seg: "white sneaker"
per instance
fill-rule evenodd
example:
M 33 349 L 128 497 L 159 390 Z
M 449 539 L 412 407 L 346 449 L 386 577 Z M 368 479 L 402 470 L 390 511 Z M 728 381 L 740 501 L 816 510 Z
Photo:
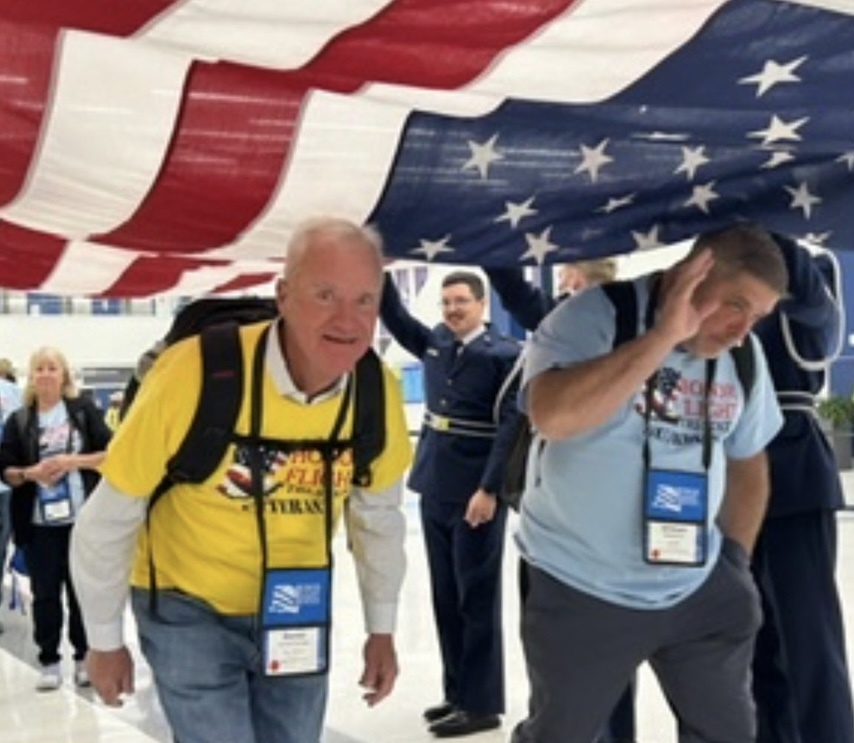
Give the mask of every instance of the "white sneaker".
M 42 667 L 41 674 L 36 684 L 36 690 L 41 691 L 50 691 L 59 689 L 62 684 L 62 679 L 60 669 L 60 665 L 57 663 Z
M 87 670 L 85 661 L 75 661 L 74 682 L 76 686 L 82 688 L 89 687 L 91 684 Z

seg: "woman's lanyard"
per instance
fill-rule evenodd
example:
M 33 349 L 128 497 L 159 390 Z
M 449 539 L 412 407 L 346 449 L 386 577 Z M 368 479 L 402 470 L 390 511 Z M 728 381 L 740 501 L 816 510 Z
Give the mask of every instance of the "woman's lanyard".
M 74 511 L 68 474 L 66 474 L 52 485 L 38 485 L 37 488 L 39 512 L 43 523 L 48 524 L 68 523 L 74 516 Z M 66 455 L 73 452 L 74 427 L 71 414 L 66 404 L 67 426 L 67 436 L 64 451 Z M 41 453 L 38 460 L 41 461 Z
M 339 438 L 352 396 L 352 374 L 348 378 L 335 421 L 327 438 L 319 441 L 270 441 L 270 446 L 290 452 L 311 449 L 321 452 L 323 468 L 325 565 L 301 568 L 271 567 L 268 547 L 264 484 L 265 441 L 261 435 L 264 364 L 269 326 L 263 333 L 256 347 L 253 362 L 249 435 L 246 450 L 251 476 L 251 489 L 255 506 L 257 530 L 261 548 L 262 585 L 259 600 L 260 636 L 265 675 L 288 676 L 324 674 L 328 671 L 331 616 L 331 577 L 333 560 L 332 547 L 334 497 L 334 463 L 348 445 Z
M 697 567 L 706 564 L 708 552 L 708 482 L 712 456 L 713 436 L 710 417 L 710 396 L 716 368 L 716 359 L 707 359 L 705 367 L 705 380 L 701 410 L 703 418 L 702 429 L 703 433 L 701 455 L 702 472 L 658 469 L 653 466 L 649 441 L 651 437 L 650 422 L 652 411 L 662 403 L 656 400 L 655 393 L 661 379 L 661 369 L 650 375 L 645 384 L 643 455 L 644 484 L 642 521 L 643 525 L 643 560 L 649 564 Z M 646 328 L 650 328 L 654 320 L 659 286 L 657 282 L 651 289 L 645 317 Z

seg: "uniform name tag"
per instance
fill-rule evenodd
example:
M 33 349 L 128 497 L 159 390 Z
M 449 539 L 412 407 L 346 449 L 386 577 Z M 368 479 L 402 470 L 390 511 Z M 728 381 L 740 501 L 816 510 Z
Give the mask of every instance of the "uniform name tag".
M 707 524 L 708 500 L 707 475 L 703 473 L 650 469 L 646 473 L 644 495 L 644 559 L 647 563 L 692 566 L 704 565 L 707 558 Z
M 44 522 L 48 524 L 68 520 L 72 517 L 73 512 L 69 485 L 67 475 L 53 485 L 45 487 L 38 487 L 38 498 Z
M 312 569 L 293 569 L 271 570 L 266 573 L 264 582 L 262 619 L 264 662 L 265 674 L 275 676 L 316 674 L 325 673 L 328 667 L 331 571 L 325 568 Z

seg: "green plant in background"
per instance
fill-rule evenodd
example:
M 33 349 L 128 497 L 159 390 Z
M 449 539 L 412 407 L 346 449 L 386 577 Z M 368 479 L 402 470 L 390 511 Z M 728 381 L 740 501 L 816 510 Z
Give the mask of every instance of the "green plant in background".
M 816 407 L 819 416 L 828 422 L 835 429 L 849 429 L 854 422 L 854 402 L 851 398 L 837 395 L 833 395 L 827 398 L 819 400 Z

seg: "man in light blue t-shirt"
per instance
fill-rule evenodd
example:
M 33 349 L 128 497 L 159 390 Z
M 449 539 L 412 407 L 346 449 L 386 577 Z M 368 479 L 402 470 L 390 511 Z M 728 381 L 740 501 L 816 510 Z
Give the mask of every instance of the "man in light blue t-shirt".
M 638 664 L 648 660 L 679 720 L 680 741 L 749 743 L 755 736 L 755 716 L 749 682 L 753 642 L 761 618 L 758 595 L 749 570 L 749 557 L 769 495 L 765 447 L 783 422 L 762 351 L 749 332 L 755 322 L 772 311 L 788 285 L 785 263 L 773 238 L 755 226 L 740 225 L 700 236 L 688 257 L 667 271 L 633 281 L 638 331 L 615 348 L 620 311 L 601 289 L 591 289 L 558 305 L 532 336 L 523 379 L 523 398 L 537 433 L 529 455 L 527 481 L 517 539 L 526 575 L 522 635 L 531 686 L 529 716 L 514 730 L 513 743 L 590 743 Z M 750 350 L 729 350 L 750 343 Z
M 0 604 L 2 604 L 3 584 L 8 546 L 11 534 L 11 515 L 10 510 L 11 489 L 0 480 Z M 0 424 L 0 434 L 2 434 L 2 427 L 8 419 L 22 404 L 22 394 L 20 389 L 15 383 L 0 377 Z M 4 628 L 0 623 L 0 633 Z

